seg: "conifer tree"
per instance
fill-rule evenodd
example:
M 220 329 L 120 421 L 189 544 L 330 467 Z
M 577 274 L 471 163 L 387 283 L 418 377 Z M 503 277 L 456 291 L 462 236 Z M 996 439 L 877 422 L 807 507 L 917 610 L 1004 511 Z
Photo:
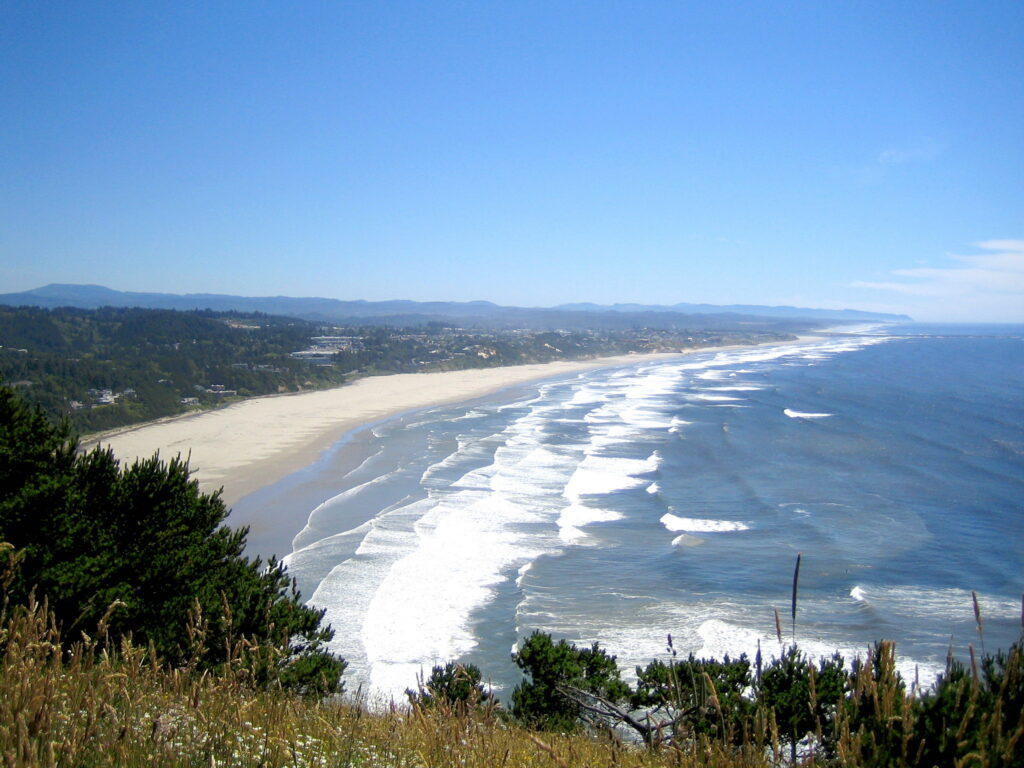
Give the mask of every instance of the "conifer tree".
M 77 454 L 78 442 L 65 423 L 52 425 L 39 408 L 28 408 L 10 388 L 0 388 L 0 539 L 25 552 L 18 577 L 8 591 L 11 601 L 25 601 L 31 592 L 48 601 L 70 643 L 93 630 L 112 605 L 106 624 L 112 638 L 131 637 L 137 644 L 150 645 L 165 663 L 218 668 L 231 664 L 244 670 L 255 685 L 281 685 L 314 695 L 338 691 L 345 662 L 325 649 L 334 632 L 320 624 L 324 613 L 304 605 L 282 566 L 274 560 L 267 564 L 243 557 L 247 529 L 232 530 L 224 524 L 228 511 L 218 493 L 205 494 L 190 476 L 187 462 L 176 457 L 166 462 L 155 456 L 124 468 L 108 449 Z

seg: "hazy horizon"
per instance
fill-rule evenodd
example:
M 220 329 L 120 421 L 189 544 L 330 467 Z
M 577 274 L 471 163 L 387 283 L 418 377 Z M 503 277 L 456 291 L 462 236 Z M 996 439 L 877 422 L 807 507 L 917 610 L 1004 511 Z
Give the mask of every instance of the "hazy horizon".
M 919 321 L 1024 322 L 1024 5 L 1000 0 L 991 3 L 819 4 L 539 3 L 248 4 L 109 3 L 98 7 L 56 7 L 15 0 L 0 15 L 0 207 L 0 293 L 20 292 L 52 283 L 96 284 L 123 291 L 339 298 L 343 300 L 488 301 L 507 306 L 547 307 L 574 302 L 788 306 L 907 314 Z

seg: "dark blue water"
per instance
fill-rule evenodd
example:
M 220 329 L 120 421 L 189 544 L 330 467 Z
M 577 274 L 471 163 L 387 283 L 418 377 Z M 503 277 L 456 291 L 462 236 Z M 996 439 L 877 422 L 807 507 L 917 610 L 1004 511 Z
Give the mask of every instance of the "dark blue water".
M 336 495 L 312 511 L 288 561 L 303 590 L 338 630 L 335 648 L 352 661 L 353 681 L 398 694 L 433 664 L 456 658 L 477 662 L 496 683 L 507 688 L 518 677 L 508 658 L 514 641 L 538 628 L 578 642 L 601 641 L 627 669 L 664 653 L 665 635 L 671 631 L 678 650 L 711 655 L 778 651 L 773 610 L 783 614 L 787 643 L 794 631 L 789 615 L 792 570 L 797 553 L 803 554 L 795 638 L 810 653 L 856 655 L 880 638 L 895 639 L 905 675 L 927 683 L 940 670 L 951 642 L 957 652 L 978 643 L 970 591 L 979 593 L 987 649 L 1006 646 L 1020 635 L 1024 563 L 1024 327 L 900 326 L 782 346 L 695 355 L 548 382 L 483 403 L 436 409 L 376 426 L 361 466 L 337 470 Z

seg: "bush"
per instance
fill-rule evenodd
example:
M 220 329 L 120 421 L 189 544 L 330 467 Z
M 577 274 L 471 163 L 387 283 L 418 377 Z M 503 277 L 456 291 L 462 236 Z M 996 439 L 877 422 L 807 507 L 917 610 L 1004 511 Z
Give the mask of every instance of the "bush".
M 773 712 L 783 737 L 790 745 L 792 762 L 796 761 L 797 743 L 809 734 L 815 735 L 819 743 L 830 749 L 832 740 L 832 725 L 838 705 L 843 700 L 847 679 L 842 657 L 837 653 L 830 658 L 820 660 L 817 667 L 793 644 L 763 670 L 757 688 L 757 703 Z
M 27 408 L 10 389 L 0 388 L 0 541 L 8 541 L 24 555 L 8 591 L 11 602 L 24 603 L 34 591 L 49 601 L 67 643 L 103 621 L 114 641 L 125 636 L 153 649 L 166 663 L 214 668 L 233 665 L 258 685 L 282 685 L 315 695 L 338 691 L 345 662 L 324 649 L 334 632 L 320 624 L 323 614 L 304 605 L 280 563 L 251 561 L 242 556 L 247 530 L 232 530 L 222 524 L 229 513 L 218 494 L 201 493 L 184 460 L 165 462 L 156 457 L 123 468 L 108 449 L 78 455 L 76 439 L 65 424 L 51 425 L 40 410 Z
M 683 661 L 676 661 L 670 638 L 671 659 L 666 663 L 656 659 L 645 668 L 637 667 L 638 683 L 631 702 L 634 709 L 644 709 L 652 719 L 663 713 L 657 720 L 663 724 L 659 735 L 661 740 L 677 743 L 684 737 L 698 735 L 733 744 L 743 743 L 749 736 L 748 722 L 754 707 L 745 694 L 752 684 L 750 663 L 745 654 L 736 659 L 698 659 L 691 654 Z
M 481 669 L 471 663 L 465 665 L 452 661 L 442 665 L 433 666 L 430 677 L 419 685 L 418 692 L 408 688 L 406 692 L 412 704 L 424 708 L 431 708 L 440 705 L 450 711 L 464 712 L 494 703 L 493 695 L 483 686 Z
M 531 727 L 552 731 L 569 732 L 577 729 L 583 720 L 600 725 L 607 725 L 606 704 L 616 705 L 628 701 L 631 693 L 629 687 L 621 680 L 614 656 L 609 656 L 596 642 L 589 648 L 579 648 L 563 639 L 555 643 L 549 634 L 536 631 L 526 640 L 520 650 L 513 654 L 513 661 L 530 676 L 514 689 L 512 696 L 512 713 L 517 719 Z

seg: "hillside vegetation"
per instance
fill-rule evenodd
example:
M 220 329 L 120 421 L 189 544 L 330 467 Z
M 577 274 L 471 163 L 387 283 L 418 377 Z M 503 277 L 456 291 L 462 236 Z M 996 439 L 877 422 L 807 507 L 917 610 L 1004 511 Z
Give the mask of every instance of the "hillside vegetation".
M 411 328 L 324 325 L 293 318 L 248 313 L 126 308 L 74 309 L 0 306 L 0 382 L 14 387 L 53 417 L 66 417 L 79 432 L 98 431 L 229 403 L 240 398 L 340 385 L 360 376 L 489 367 L 637 352 L 670 351 L 724 343 L 768 341 L 789 338 L 784 332 L 763 329 L 667 330 L 641 326 L 624 330 L 481 330 L 433 323 Z
M 108 451 L 79 454 L 68 426 L 51 424 L 40 410 L 26 407 L 11 390 L 0 388 L 0 754 L 7 766 L 61 765 L 274 766 L 734 766 L 738 768 L 775 765 L 1015 767 L 1024 765 L 1024 643 L 993 654 L 971 652 L 969 665 L 951 658 L 935 687 L 922 692 L 899 677 L 894 645 L 881 641 L 860 660 L 810 659 L 792 644 L 772 658 L 678 659 L 669 636 L 666 656 L 638 669 L 635 687 L 624 682 L 615 658 L 597 645 L 581 648 L 539 632 L 523 640 L 512 660 L 526 675 L 505 703 L 488 694 L 476 667 L 453 662 L 434 668 L 403 704 L 371 709 L 341 692 L 345 662 L 325 650 L 333 629 L 321 625 L 322 614 L 304 605 L 279 564 L 251 562 L 240 556 L 246 533 L 222 526 L 226 511 L 217 494 L 202 494 L 181 462 L 144 461 L 122 468 Z M 984 618 L 974 602 L 979 638 L 984 644 Z M 792 611 L 797 611 L 795 573 Z
M 179 766 L 421 768 L 489 768 L 500 766 L 663 768 L 675 767 L 766 768 L 790 764 L 857 767 L 944 766 L 1022 766 L 1021 678 L 1024 673 L 1020 645 L 969 670 L 954 663 L 938 688 L 922 698 L 908 695 L 894 669 L 889 649 L 862 665 L 844 683 L 840 702 L 828 720 L 818 720 L 795 759 L 783 735 L 788 711 L 757 706 L 740 738 L 726 738 L 699 728 L 681 730 L 673 741 L 650 746 L 623 738 L 620 731 L 592 727 L 542 731 L 521 723 L 487 700 L 449 698 L 435 692 L 429 704 L 415 697 L 411 704 L 369 709 L 358 699 L 321 699 L 255 686 L 241 665 L 223 665 L 213 672 L 199 673 L 202 651 L 182 665 L 169 665 L 152 652 L 125 639 L 114 644 L 102 623 L 91 635 L 80 632 L 75 640 L 62 632 L 44 603 L 10 604 L 5 597 L 0 613 L 0 753 L 6 766 Z M 666 664 L 682 694 L 675 704 L 687 704 L 684 691 L 700 691 L 702 717 L 722 723 L 732 705 L 715 688 L 711 675 L 700 675 L 697 688 L 689 689 L 683 669 Z M 8 547 L 0 553 L 0 584 L 7 585 L 18 555 Z M 815 712 L 815 676 L 808 677 L 810 688 L 793 688 L 795 697 L 808 696 Z
M 323 613 L 305 606 L 280 564 L 243 558 L 246 529 L 233 530 L 222 524 L 228 513 L 218 494 L 201 493 L 183 461 L 150 459 L 123 468 L 108 449 L 81 453 L 66 424 L 52 425 L 40 410 L 26 407 L 10 389 L 0 388 L 0 541 L 13 548 L 11 566 L 4 582 L 4 599 L 23 606 L 44 598 L 55 622 L 62 628 L 65 647 L 98 630 L 115 644 L 130 640 L 174 667 L 191 664 L 199 671 L 217 672 L 229 666 L 245 672 L 252 684 L 324 694 L 338 691 L 344 662 L 323 649 L 334 633 L 321 625 Z

